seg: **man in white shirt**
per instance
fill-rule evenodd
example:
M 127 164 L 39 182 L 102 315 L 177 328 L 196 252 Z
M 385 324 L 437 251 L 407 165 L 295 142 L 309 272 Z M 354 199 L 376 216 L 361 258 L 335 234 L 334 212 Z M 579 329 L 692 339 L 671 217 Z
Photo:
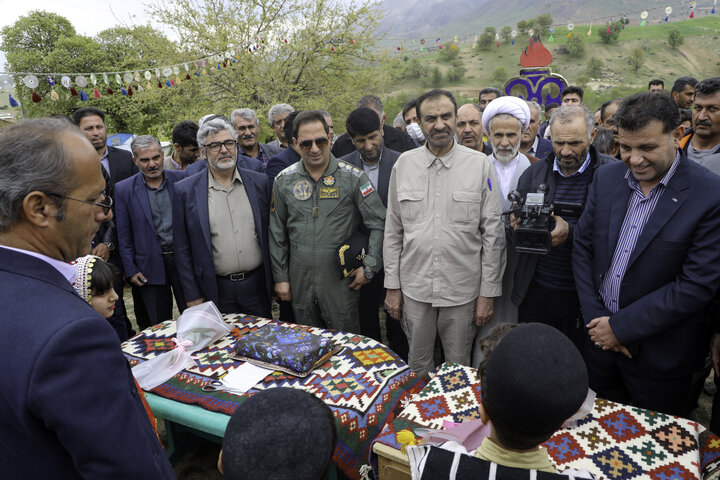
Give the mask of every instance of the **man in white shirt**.
M 508 193 L 516 189 L 520 176 L 530 165 L 530 161 L 524 154 L 519 152 L 523 131 L 527 129 L 531 118 L 531 113 L 526 102 L 516 97 L 506 96 L 491 101 L 483 113 L 483 128 L 487 133 L 493 152 L 489 157 L 493 164 L 498 180 L 498 193 L 501 198 L 503 211 L 509 210 L 511 203 L 507 198 Z M 495 299 L 493 319 L 479 328 L 476 334 L 473 352 L 472 365 L 477 368 L 484 358 L 478 343 L 499 323 L 517 323 L 517 308 L 510 299 L 513 285 L 513 278 L 518 254 L 511 248 L 507 248 L 507 262 L 502 284 L 503 295 Z

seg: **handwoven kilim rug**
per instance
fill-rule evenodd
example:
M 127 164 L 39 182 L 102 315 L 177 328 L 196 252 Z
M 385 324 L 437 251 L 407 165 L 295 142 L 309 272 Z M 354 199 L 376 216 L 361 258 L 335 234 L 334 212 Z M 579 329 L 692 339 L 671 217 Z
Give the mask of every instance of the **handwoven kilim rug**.
M 332 357 L 306 378 L 299 378 L 277 371 L 267 377 L 247 394 L 240 396 L 223 392 L 203 392 L 201 387 L 243 363 L 230 358 L 236 339 L 267 324 L 273 320 L 241 315 L 224 315 L 225 322 L 236 326 L 228 335 L 208 348 L 195 352 L 197 365 L 181 372 L 163 384 L 152 390 L 154 394 L 182 403 L 199 405 L 208 410 L 229 415 L 249 396 L 264 388 L 291 387 L 305 390 L 314 394 L 330 406 L 334 413 L 338 430 L 338 442 L 333 461 L 349 478 L 360 479 L 359 469 L 366 461 L 372 441 L 402 401 L 419 392 L 425 385 L 398 356 L 382 344 L 363 336 L 297 325 L 289 325 L 320 335 L 332 338 L 335 343 L 345 347 L 341 353 Z M 123 351 L 132 366 L 175 348 L 176 321 L 166 321 L 150 328 L 123 343 Z
M 689 420 L 597 399 L 590 414 L 574 428 L 560 430 L 544 444 L 560 472 L 569 468 L 587 470 L 599 479 L 617 480 L 636 479 L 679 480 L 701 479 L 700 452 L 698 441 L 701 425 Z M 396 433 L 402 429 L 427 428 L 441 428 L 444 420 L 460 422 L 464 419 L 479 418 L 478 406 L 481 400 L 481 388 L 475 369 L 445 362 L 439 369 L 436 375 L 383 430 L 376 440 L 399 450 L 400 446 L 396 440 Z

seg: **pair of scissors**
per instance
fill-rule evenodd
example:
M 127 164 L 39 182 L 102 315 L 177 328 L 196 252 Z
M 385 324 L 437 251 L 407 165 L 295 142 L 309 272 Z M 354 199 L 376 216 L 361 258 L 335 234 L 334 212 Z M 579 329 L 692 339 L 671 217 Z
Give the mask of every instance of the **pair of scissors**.
M 215 392 L 227 390 L 223 382 L 219 380 L 212 380 L 202 387 L 202 391 L 207 392 Z

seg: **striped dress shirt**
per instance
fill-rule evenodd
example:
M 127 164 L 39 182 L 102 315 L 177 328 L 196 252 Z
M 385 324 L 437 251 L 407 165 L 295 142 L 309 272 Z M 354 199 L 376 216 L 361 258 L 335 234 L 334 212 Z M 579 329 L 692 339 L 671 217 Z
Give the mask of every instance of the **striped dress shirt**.
M 638 182 L 631 174 L 629 169 L 625 176 L 629 187 L 632 191 L 624 220 L 622 224 L 616 248 L 609 268 L 604 277 L 600 290 L 600 294 L 607 309 L 614 315 L 619 309 L 619 298 L 622 282 L 631 256 L 644 227 L 655 208 L 665 189 L 677 168 L 679 161 L 679 154 L 677 154 L 670 168 L 660 182 L 652 188 L 649 194 L 645 197 Z

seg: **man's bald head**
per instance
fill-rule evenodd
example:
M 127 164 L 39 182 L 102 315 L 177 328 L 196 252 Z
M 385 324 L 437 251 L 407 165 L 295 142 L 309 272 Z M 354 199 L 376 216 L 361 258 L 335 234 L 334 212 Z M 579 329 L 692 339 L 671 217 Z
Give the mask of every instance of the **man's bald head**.
M 474 150 L 482 151 L 483 147 L 482 139 L 483 135 L 482 120 L 482 113 L 480 107 L 475 104 L 469 103 L 459 107 L 457 114 L 457 122 L 456 131 L 459 142 L 463 145 Z

